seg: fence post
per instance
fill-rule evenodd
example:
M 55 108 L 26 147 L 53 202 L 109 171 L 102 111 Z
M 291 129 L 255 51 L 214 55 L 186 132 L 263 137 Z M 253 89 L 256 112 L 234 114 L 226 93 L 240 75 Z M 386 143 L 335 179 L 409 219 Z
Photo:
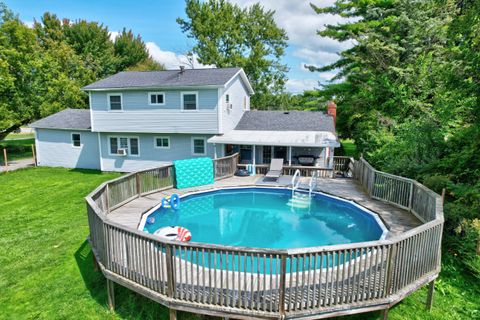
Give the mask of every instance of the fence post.
M 9 170 L 8 169 L 8 165 L 7 152 L 6 148 L 5 147 L 3 150 L 4 159 L 5 171 Z
M 430 311 L 432 307 L 433 302 L 433 298 L 435 285 L 435 280 L 432 280 L 429 284 L 428 294 L 427 299 L 426 306 L 428 311 L 429 310 Z
M 166 247 L 166 252 L 167 282 L 167 293 L 169 298 L 173 298 L 175 290 L 174 291 L 175 282 L 173 268 L 173 262 L 172 249 L 171 245 L 167 244 Z
M 137 197 L 140 197 L 141 193 L 141 180 L 140 180 L 141 178 L 138 172 L 135 174 L 136 182 L 136 187 L 137 193 Z
M 391 294 L 392 287 L 393 283 L 392 284 L 393 278 L 394 266 L 394 262 L 396 258 L 396 244 L 392 244 L 391 247 L 391 254 L 389 258 L 389 262 L 387 270 L 386 289 L 385 297 L 389 297 Z M 388 315 L 388 310 L 387 313 Z
M 110 310 L 114 310 L 115 305 L 114 290 L 114 283 L 112 280 L 108 279 L 107 280 L 107 289 L 108 301 L 108 305 Z
M 34 161 L 34 165 L 36 168 L 37 164 L 37 158 L 36 153 L 35 144 L 33 144 L 31 145 L 32 149 L 32 153 Z
M 285 316 L 285 301 L 286 281 L 286 256 L 282 254 L 281 258 L 280 273 L 280 277 L 279 298 L 279 309 L 280 317 L 283 319 Z
M 109 196 L 109 185 L 107 182 L 105 191 L 106 197 L 106 209 L 108 215 L 110 213 Z
M 409 203 L 409 211 L 412 211 L 413 199 L 413 190 L 414 182 L 412 181 L 410 181 L 410 186 Z

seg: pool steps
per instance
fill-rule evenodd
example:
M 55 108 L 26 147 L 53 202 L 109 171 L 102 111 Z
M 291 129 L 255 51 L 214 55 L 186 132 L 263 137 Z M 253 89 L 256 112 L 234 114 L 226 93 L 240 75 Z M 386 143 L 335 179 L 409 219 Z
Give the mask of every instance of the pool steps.
M 295 208 L 305 209 L 309 207 L 310 206 L 312 201 L 312 197 L 310 195 L 301 193 L 295 192 L 289 200 L 287 204 L 292 207 Z

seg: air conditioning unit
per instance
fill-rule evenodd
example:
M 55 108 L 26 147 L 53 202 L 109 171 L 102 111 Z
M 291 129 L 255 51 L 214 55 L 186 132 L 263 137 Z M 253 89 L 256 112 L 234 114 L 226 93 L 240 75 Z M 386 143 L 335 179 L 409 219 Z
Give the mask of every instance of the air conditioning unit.
M 119 148 L 117 151 L 117 155 L 124 156 L 128 155 L 127 154 L 127 149 L 125 148 Z

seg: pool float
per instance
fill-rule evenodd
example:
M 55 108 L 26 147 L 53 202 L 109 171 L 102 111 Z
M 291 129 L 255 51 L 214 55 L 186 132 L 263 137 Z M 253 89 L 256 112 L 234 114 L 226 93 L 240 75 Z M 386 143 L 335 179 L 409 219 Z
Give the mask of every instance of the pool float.
M 161 205 L 162 208 L 171 208 L 175 210 L 176 210 L 179 208 L 180 204 L 180 198 L 178 194 L 172 194 L 172 195 L 168 197 L 164 197 L 162 200 Z
M 191 234 L 189 230 L 183 227 L 179 226 L 168 226 L 170 227 L 165 227 L 161 228 L 154 232 L 155 235 L 162 239 L 172 241 L 174 240 L 182 242 L 187 242 L 191 240 Z
M 146 221 L 147 224 L 153 224 L 155 222 L 155 218 L 153 217 L 148 217 Z

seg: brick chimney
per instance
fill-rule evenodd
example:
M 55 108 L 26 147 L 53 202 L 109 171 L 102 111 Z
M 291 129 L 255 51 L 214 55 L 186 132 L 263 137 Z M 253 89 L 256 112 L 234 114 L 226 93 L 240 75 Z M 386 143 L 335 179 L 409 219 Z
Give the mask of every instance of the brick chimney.
M 333 118 L 335 128 L 336 126 L 336 112 L 337 106 L 334 101 L 329 101 L 327 104 L 327 114 L 332 116 Z

